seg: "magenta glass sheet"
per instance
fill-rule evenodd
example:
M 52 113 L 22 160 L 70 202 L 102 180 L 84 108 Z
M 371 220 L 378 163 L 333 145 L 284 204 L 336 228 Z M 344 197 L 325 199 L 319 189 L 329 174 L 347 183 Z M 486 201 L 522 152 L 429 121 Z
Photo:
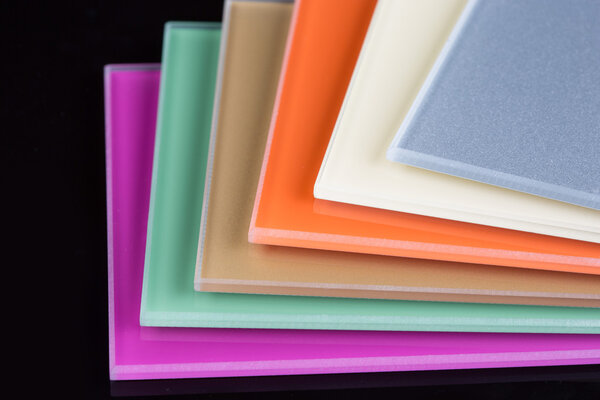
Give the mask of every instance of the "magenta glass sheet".
M 158 64 L 106 66 L 105 71 L 106 143 L 107 176 L 109 287 L 109 338 L 110 376 L 112 380 L 184 378 L 362 372 L 587 364 L 600 363 L 600 335 L 519 334 L 414 332 L 331 331 L 139 327 L 139 317 L 146 232 L 160 73 Z

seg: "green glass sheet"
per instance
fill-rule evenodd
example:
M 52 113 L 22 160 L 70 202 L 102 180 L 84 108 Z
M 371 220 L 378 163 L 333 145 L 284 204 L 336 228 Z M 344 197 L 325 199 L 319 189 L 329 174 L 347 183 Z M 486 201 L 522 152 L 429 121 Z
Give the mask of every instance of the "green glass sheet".
M 373 330 L 588 333 L 600 333 L 600 309 L 587 308 L 551 307 L 355 299 L 315 297 L 206 293 L 194 291 L 194 274 L 204 189 L 217 69 L 220 40 L 220 25 L 212 23 L 168 23 L 165 30 L 159 105 L 140 320 L 142 326 L 269 328 Z M 276 249 L 257 245 L 257 251 L 276 251 Z

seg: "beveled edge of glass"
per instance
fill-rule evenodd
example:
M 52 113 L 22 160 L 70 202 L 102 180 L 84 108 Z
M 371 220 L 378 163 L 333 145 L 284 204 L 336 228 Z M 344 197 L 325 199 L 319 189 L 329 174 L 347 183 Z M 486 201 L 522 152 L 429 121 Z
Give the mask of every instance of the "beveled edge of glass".
M 173 29 L 221 29 L 221 22 L 215 21 L 167 21 L 164 26 L 165 31 Z
M 132 64 L 126 63 L 117 63 L 115 64 L 105 64 L 104 69 L 105 73 L 116 71 L 128 71 L 149 70 L 157 70 L 161 68 L 161 63 L 130 63 Z

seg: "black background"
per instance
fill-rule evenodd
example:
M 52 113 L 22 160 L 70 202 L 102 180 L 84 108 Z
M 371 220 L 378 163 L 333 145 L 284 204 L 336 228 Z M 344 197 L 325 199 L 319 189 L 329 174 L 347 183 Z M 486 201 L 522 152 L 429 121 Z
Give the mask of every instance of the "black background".
M 0 26 L 3 43 L 2 78 L 0 88 L 2 120 L 2 186 L 6 253 L 13 256 L 3 270 L 20 272 L 24 279 L 22 308 L 7 302 L 6 309 L 17 309 L 15 319 L 34 335 L 21 334 L 25 330 L 15 329 L 16 336 L 26 336 L 28 345 L 14 343 L 23 364 L 15 368 L 17 377 L 24 378 L 23 391 L 41 389 L 51 397 L 105 398 L 110 396 L 111 386 L 108 378 L 106 237 L 103 90 L 102 67 L 109 63 L 160 62 L 163 24 L 170 20 L 221 20 L 222 1 L 130 1 L 31 2 L 23 1 L 1 1 Z M 117 383 L 112 386 L 113 394 L 162 394 L 189 393 L 186 397 L 231 398 L 243 397 L 258 398 L 392 397 L 407 396 L 417 399 L 434 397 L 567 399 L 600 398 L 600 366 L 565 367 L 409 373 L 195 380 Z M 7 289 L 17 285 L 6 273 L 4 283 Z

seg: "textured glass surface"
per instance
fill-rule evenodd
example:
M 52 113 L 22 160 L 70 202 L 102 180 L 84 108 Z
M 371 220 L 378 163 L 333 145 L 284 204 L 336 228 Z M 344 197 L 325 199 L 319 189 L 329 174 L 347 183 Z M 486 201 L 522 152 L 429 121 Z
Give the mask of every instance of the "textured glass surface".
M 468 14 L 458 26 L 387 153 L 390 159 L 412 165 L 595 209 L 600 209 L 600 3 L 595 0 L 548 1 L 540 0 L 503 0 L 499 1 L 473 1 Z

